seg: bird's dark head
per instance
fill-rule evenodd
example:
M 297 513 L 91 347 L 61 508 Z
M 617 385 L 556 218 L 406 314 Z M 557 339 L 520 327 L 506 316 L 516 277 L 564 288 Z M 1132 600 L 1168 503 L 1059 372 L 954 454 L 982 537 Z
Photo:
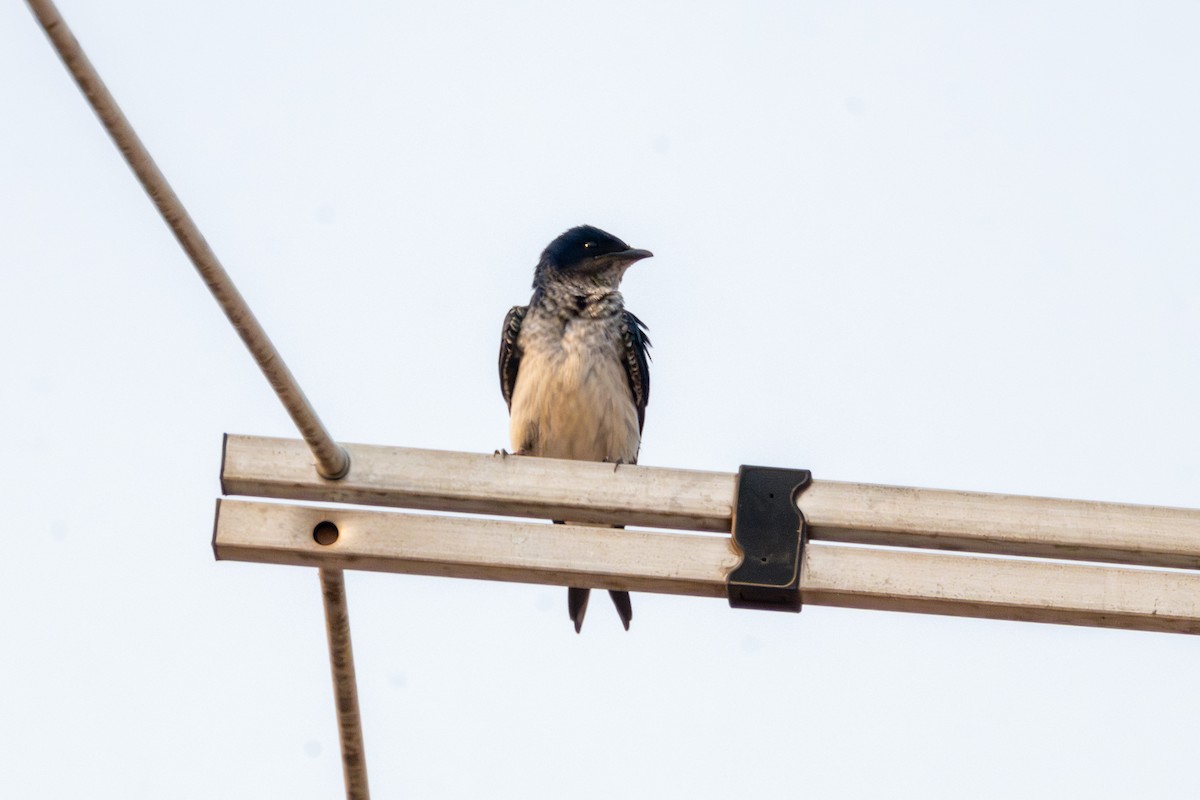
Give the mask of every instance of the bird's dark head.
M 627 268 L 635 262 L 653 255 L 650 251 L 632 248 L 615 236 L 590 225 L 582 225 L 570 229 L 551 242 L 542 253 L 535 275 L 534 287 L 555 283 L 564 283 L 583 286 L 616 288 Z

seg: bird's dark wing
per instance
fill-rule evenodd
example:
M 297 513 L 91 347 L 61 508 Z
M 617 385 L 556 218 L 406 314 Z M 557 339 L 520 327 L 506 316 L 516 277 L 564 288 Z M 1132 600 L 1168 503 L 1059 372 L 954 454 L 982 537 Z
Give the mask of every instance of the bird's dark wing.
M 503 325 L 499 356 L 499 374 L 501 390 L 506 403 L 511 410 L 512 397 L 522 353 L 517 343 L 523 321 L 529 306 L 514 306 L 507 314 Z
M 622 337 L 624 348 L 624 364 L 629 384 L 637 410 L 640 432 L 644 425 L 645 409 L 648 404 L 650 387 L 648 349 L 652 345 L 647 335 L 647 326 L 631 312 L 625 311 L 622 318 Z

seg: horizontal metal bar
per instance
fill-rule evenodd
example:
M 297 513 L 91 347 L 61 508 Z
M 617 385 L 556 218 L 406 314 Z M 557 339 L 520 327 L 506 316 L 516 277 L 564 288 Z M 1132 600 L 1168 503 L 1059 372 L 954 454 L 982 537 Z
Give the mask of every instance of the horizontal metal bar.
M 221 478 L 224 494 L 516 516 L 729 533 L 734 476 L 722 473 L 676 470 L 613 464 L 364 445 L 346 445 L 352 467 L 340 481 L 328 481 L 317 475 L 303 442 L 289 439 L 226 435 Z
M 738 560 L 729 537 L 670 533 L 460 517 L 440 517 L 342 507 L 317 507 L 223 499 L 218 505 L 214 547 L 218 559 L 497 580 L 719 597 L 726 595 L 726 577 Z M 1149 630 L 1200 633 L 1200 574 L 875 548 L 811 542 L 805 551 L 801 582 L 803 602 L 808 604 Z M 337 529 L 323 528 L 319 537 L 313 532 L 325 521 Z
M 326 481 L 316 473 L 305 445 L 297 440 L 227 435 L 222 475 L 225 494 L 531 517 L 712 532 L 730 531 L 736 474 L 348 444 L 353 467 L 341 481 Z M 1122 563 L 1134 565 L 1200 569 L 1200 510 L 847 483 L 816 479 L 800 500 L 813 540 Z
M 816 481 L 803 495 L 801 505 L 809 524 L 810 536 L 825 541 L 926 548 L 1042 558 L 1066 559 L 1200 570 L 1200 510 L 1024 496 L 821 481 Z
M 218 559 L 467 578 L 553 584 L 716 597 L 724 597 L 724 574 L 738 561 L 729 537 L 625 531 L 608 527 L 564 526 L 476 518 L 420 515 L 331 507 L 300 506 L 233 500 L 219 500 L 214 551 Z M 337 542 L 325 546 L 314 540 L 314 528 L 325 520 L 337 527 Z

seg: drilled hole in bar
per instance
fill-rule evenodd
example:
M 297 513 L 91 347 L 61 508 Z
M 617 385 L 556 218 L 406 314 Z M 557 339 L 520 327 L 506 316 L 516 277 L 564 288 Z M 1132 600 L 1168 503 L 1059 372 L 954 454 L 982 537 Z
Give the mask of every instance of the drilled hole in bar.
M 315 542 L 321 545 L 326 546 L 334 544 L 339 539 L 339 531 L 337 526 L 332 522 L 326 520 L 318 523 L 313 530 L 313 538 Z

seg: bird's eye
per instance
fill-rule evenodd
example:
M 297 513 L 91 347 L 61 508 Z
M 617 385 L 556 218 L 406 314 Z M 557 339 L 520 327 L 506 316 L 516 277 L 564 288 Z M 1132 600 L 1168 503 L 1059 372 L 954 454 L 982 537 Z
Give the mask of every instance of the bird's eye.
M 594 247 L 596 246 L 595 242 L 594 242 L 588 241 L 590 242 L 585 242 L 583 246 L 585 249 Z

